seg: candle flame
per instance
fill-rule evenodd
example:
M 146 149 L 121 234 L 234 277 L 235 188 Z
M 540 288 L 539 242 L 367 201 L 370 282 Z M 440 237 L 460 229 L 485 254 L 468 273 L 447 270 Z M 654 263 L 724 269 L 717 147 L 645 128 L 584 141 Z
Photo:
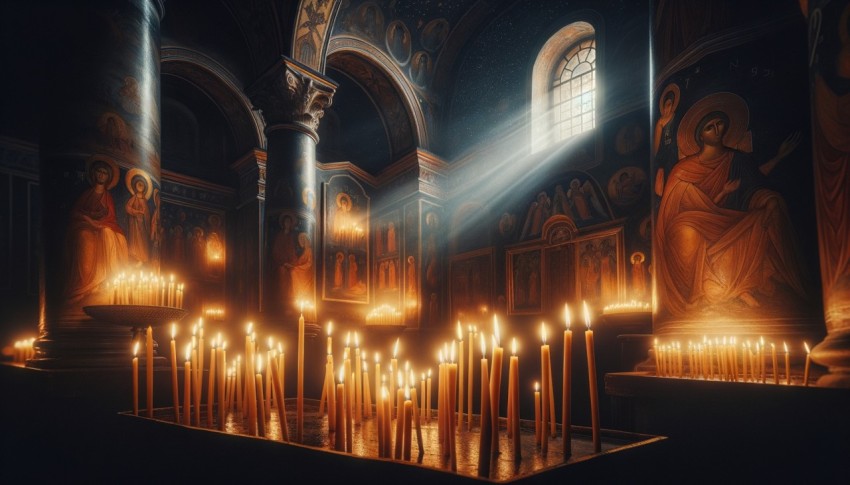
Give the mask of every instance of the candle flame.
M 246 333 L 247 335 L 251 335 L 253 330 L 253 322 L 249 322 L 246 327 Z
M 227 341 L 223 341 L 221 344 L 221 348 L 222 350 L 226 350 L 227 345 Z
M 267 339 L 267 343 L 269 350 L 272 350 L 274 346 L 273 343 L 273 339 L 270 335 Z
M 388 391 L 386 387 L 382 387 L 381 394 L 382 392 L 382 399 L 384 400 L 388 399 Z
M 393 354 L 393 358 L 394 360 L 397 356 L 399 345 L 400 338 L 397 338 L 397 339 L 394 345 Z
M 547 329 L 545 323 L 546 322 L 541 322 L 541 333 L 543 345 L 546 345 L 547 339 Z
M 262 356 L 263 355 L 259 354 L 257 356 L 257 367 L 256 371 L 258 374 L 262 373 L 263 361 Z
M 498 320 L 496 315 L 494 313 L 494 337 L 495 347 L 498 347 L 500 343 L 500 337 Z
M 516 355 L 517 349 L 516 337 L 512 338 L 512 355 Z
M 482 355 L 482 359 L 485 358 L 486 354 L 486 341 L 485 337 L 483 333 L 481 333 L 480 336 L 480 344 Z
M 332 320 L 331 322 L 330 320 L 327 325 L 327 334 L 330 338 L 332 332 L 333 324 Z
M 539 382 L 535 381 L 534 386 L 534 390 L 535 392 L 539 392 Z
M 283 346 L 282 342 L 278 342 L 278 352 L 282 354 L 283 354 Z
M 375 352 L 375 357 L 374 359 L 376 364 L 378 364 L 380 361 L 380 353 Z
M 804 341 L 804 345 L 805 351 L 807 355 L 810 353 L 810 348 L 807 342 Z
M 786 354 L 789 352 L 788 346 L 786 342 L 783 341 L 784 350 Z
M 192 328 L 192 334 L 193 338 L 195 337 L 197 330 L 197 324 L 194 324 Z
M 410 400 L 411 396 L 410 395 L 410 389 L 407 387 L 405 387 L 404 396 L 405 394 L 405 400 Z
M 354 337 L 355 347 L 358 348 L 359 346 L 359 337 L 358 332 L 355 331 L 354 333 Z
M 139 341 L 136 341 L 133 348 L 133 353 L 134 357 L 137 355 L 139 347 Z
M 367 361 L 364 360 L 362 363 L 362 369 L 363 373 L 366 373 L 367 371 Z
M 176 335 L 176 323 L 172 322 L 171 335 L 171 339 L 174 340 Z
M 457 324 L 457 333 L 458 339 L 459 341 L 463 341 L 463 333 L 460 321 L 458 319 Z
M 410 366 L 409 361 L 405 361 L 405 366 L 404 364 L 405 372 L 408 372 L 410 368 Z
M 583 310 L 585 322 L 588 330 L 590 329 L 591 325 L 590 315 L 588 307 L 586 301 L 583 300 Z
M 350 343 L 351 336 L 351 332 L 349 331 L 346 336 L 345 345 L 347 347 L 349 347 Z
M 430 378 L 431 378 L 431 369 L 429 368 L 427 372 L 427 377 Z
M 425 375 L 424 371 L 421 375 L 421 380 L 424 381 L 425 379 Z
M 564 311 L 565 325 L 567 330 L 570 330 L 571 326 L 571 315 L 568 303 L 565 303 L 564 307 Z
M 400 369 L 397 373 L 397 378 L 398 388 L 400 388 L 404 387 L 404 375 Z
M 443 364 L 443 353 L 442 349 L 439 349 L 438 352 L 438 360 L 440 364 Z
M 304 302 L 302 299 L 300 302 L 300 311 L 303 315 Z
M 186 353 L 185 353 L 187 362 L 191 360 L 191 351 L 192 347 L 191 344 L 187 344 L 186 349 Z
M 339 383 L 343 383 L 344 381 L 345 374 L 344 369 L 344 365 L 340 367 L 339 374 Z

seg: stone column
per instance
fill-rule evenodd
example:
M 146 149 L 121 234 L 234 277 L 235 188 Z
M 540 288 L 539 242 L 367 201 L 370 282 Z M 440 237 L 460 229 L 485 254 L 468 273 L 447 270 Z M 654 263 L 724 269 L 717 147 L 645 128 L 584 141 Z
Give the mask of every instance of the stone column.
M 316 146 L 319 140 L 317 129 L 325 108 L 331 105 L 333 95 L 337 87 L 335 82 L 291 59 L 284 57 L 256 80 L 246 91 L 254 105 L 261 109 L 266 122 L 267 152 L 264 247 L 261 262 L 264 275 L 261 309 L 265 321 L 289 324 L 297 321 L 301 301 L 305 301 L 304 314 L 308 333 L 316 334 L 320 331 L 316 321 L 316 260 L 319 256 L 320 247 L 317 243 Z
M 36 358 L 28 364 L 40 368 L 126 365 L 130 360 L 131 328 L 93 320 L 83 310 L 84 306 L 108 303 L 107 284 L 121 271 L 158 271 L 157 236 L 160 178 L 160 23 L 164 5 L 158 0 L 131 0 L 120 2 L 98 0 L 90 2 L 55 2 L 41 27 L 43 63 L 46 71 L 41 109 L 40 148 L 40 178 L 42 195 L 42 254 L 39 333 Z
M 254 148 L 230 166 L 240 178 L 236 221 L 237 245 L 235 253 L 237 259 L 235 279 L 237 286 L 235 298 L 229 299 L 228 303 L 234 306 L 234 314 L 245 315 L 252 319 L 252 315 L 257 315 L 262 307 L 262 267 L 259 262 L 263 247 L 265 194 L 266 172 L 266 151 Z
M 847 85 L 850 78 L 850 53 L 848 49 L 850 2 L 846 1 L 816 1 L 808 3 L 810 77 L 812 98 L 813 161 L 815 175 L 815 192 L 821 277 L 827 338 L 812 350 L 812 360 L 829 368 L 829 373 L 818 380 L 819 385 L 838 387 L 850 387 L 850 90 Z

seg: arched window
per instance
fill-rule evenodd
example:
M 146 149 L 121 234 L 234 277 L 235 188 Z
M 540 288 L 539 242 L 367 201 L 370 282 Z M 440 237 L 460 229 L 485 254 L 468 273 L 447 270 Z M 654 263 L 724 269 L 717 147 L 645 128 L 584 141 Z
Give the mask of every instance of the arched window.
M 595 31 L 592 25 L 582 20 L 570 24 L 559 30 L 544 44 L 535 62 L 532 74 L 532 151 L 539 151 L 549 146 L 593 129 L 596 124 L 596 58 L 596 48 Z

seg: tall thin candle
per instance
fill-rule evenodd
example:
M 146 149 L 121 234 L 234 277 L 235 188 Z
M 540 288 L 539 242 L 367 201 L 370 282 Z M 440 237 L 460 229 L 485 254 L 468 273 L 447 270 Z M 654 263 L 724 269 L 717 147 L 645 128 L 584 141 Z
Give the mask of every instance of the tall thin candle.
M 265 437 L 265 423 L 266 419 L 265 408 L 263 405 L 264 398 L 263 381 L 262 369 L 263 365 L 262 354 L 257 354 L 257 362 L 255 380 L 254 380 L 257 392 L 258 406 L 257 406 L 259 415 L 258 422 L 258 433 L 260 437 Z
M 448 404 L 447 409 L 448 423 L 449 434 L 448 432 L 451 470 L 457 472 L 457 464 L 456 443 L 457 435 L 456 428 L 457 422 L 455 418 L 455 411 L 457 404 L 457 393 L 458 365 L 455 360 L 455 342 L 452 343 L 449 362 L 447 365 L 447 370 L 448 380 L 447 384 Z
M 541 355 L 542 405 L 542 425 L 543 435 L 541 439 L 541 451 L 544 456 L 548 453 L 548 448 L 549 434 L 547 429 L 549 425 L 550 413 L 549 401 L 550 393 L 550 356 L 549 347 L 546 343 L 546 339 L 547 335 L 545 323 L 541 323 L 541 334 L 542 338 Z
M 345 390 L 344 385 L 345 375 L 344 366 L 341 366 L 338 384 L 336 386 L 336 416 L 342 418 L 345 414 Z M 345 444 L 346 440 L 345 435 L 346 426 L 340 424 L 335 430 L 334 450 L 344 452 L 345 450 Z
M 146 374 L 147 392 L 146 396 L 147 400 L 147 417 L 152 418 L 153 416 L 153 363 L 154 365 L 153 356 L 153 346 L 152 327 L 148 326 L 146 334 Z
M 389 371 L 390 378 L 389 381 L 389 394 L 391 397 L 395 395 L 394 390 L 395 386 L 393 376 L 398 370 L 398 364 L 397 357 L 399 346 L 400 337 L 399 339 L 398 337 L 394 345 L 392 357 L 390 364 Z M 390 405 L 391 411 L 390 422 L 396 413 L 394 404 L 391 401 Z
M 481 367 L 481 388 L 480 411 L 481 429 L 479 445 L 478 468 L 478 475 L 484 477 L 489 477 L 491 458 L 492 434 L 492 422 L 490 418 L 490 412 L 491 408 L 490 399 L 490 388 L 489 381 L 488 364 L 486 356 L 486 341 L 483 332 L 480 337 L 482 355 L 480 367 Z
M 572 343 L 571 316 L 568 305 L 565 303 L 564 310 L 565 323 L 566 327 L 563 338 L 564 344 L 563 370 L 562 389 L 562 424 L 563 446 L 565 461 L 571 455 L 571 403 Z
M 297 374 L 297 394 L 296 417 L 296 441 L 303 444 L 303 436 L 304 418 L 303 414 L 304 408 L 304 355 L 305 323 L 303 313 L 303 301 L 301 304 L 301 313 L 298 322 Z
M 500 402 L 503 349 L 500 345 L 499 323 L 496 316 L 494 314 L 493 356 L 492 369 L 492 374 L 490 377 L 490 391 L 492 432 L 491 437 L 492 442 L 491 447 L 491 453 L 499 453 L 499 420 Z
M 212 428 L 213 422 L 213 410 L 215 399 L 215 390 L 216 358 L 216 347 L 217 343 L 214 338 L 211 343 L 211 349 L 210 356 L 207 395 L 207 426 Z
M 459 431 L 461 427 L 459 424 L 463 422 L 464 404 L 464 354 L 463 331 L 459 320 L 457 323 L 458 349 L 458 354 L 457 367 L 458 365 L 457 386 L 458 391 L 457 396 L 457 410 L 458 414 L 457 418 L 458 422 L 457 430 Z
M 134 415 L 138 417 L 139 411 L 139 400 L 138 396 L 139 392 L 139 388 L 138 363 L 138 353 L 139 343 L 137 340 L 134 345 L 133 351 L 132 368 L 132 378 L 133 410 Z
M 217 362 L 218 360 L 218 368 L 217 372 L 218 380 L 218 426 L 219 430 L 224 431 L 225 427 L 226 405 L 225 399 L 226 381 L 226 375 L 227 371 L 226 362 L 226 352 L 227 342 L 222 341 L 220 333 L 218 337 L 219 346 Z
M 467 417 L 467 431 L 470 431 L 472 427 L 474 378 L 473 357 L 474 334 L 472 326 L 469 326 L 468 351 L 468 376 L 467 380 L 468 384 L 467 397 L 467 408 L 468 412 Z
M 790 355 L 788 346 L 786 342 L 783 342 L 784 349 L 785 355 L 785 365 L 786 381 L 786 385 L 791 385 L 790 359 Z
M 601 446 L 599 414 L 596 373 L 595 356 L 593 331 L 591 329 L 591 323 L 590 314 L 586 302 L 583 302 L 585 322 L 587 327 L 585 334 L 587 354 L 588 370 L 588 377 L 590 389 L 591 416 L 592 424 L 592 436 L 594 452 L 598 453 L 601 452 Z
M 518 361 L 516 339 L 512 339 L 512 354 L 510 358 L 509 373 L 509 401 L 512 412 L 509 418 L 509 429 L 513 439 L 513 455 L 515 463 L 521 461 L 521 447 L 520 422 L 519 418 L 520 414 L 519 405 L 519 385 L 518 381 L 519 377 Z
M 804 371 L 803 385 L 808 387 L 809 383 L 809 375 L 811 360 L 810 353 L 810 349 L 808 343 L 804 341 L 804 348 L 806 353 L 806 357 Z
M 171 359 L 172 382 L 172 386 L 174 409 L 175 422 L 179 423 L 180 421 L 179 394 L 178 377 L 177 365 L 176 344 L 175 340 L 176 332 L 176 324 L 172 323 L 170 347 Z
M 186 348 L 186 360 L 184 364 L 184 401 L 183 424 L 187 426 L 191 426 L 191 380 L 192 382 L 191 373 L 191 344 L 188 344 Z
M 362 374 L 361 349 L 359 347 L 359 337 L 357 332 L 354 333 L 355 351 L 354 363 L 355 369 L 355 424 L 360 424 L 363 416 L 363 411 Z

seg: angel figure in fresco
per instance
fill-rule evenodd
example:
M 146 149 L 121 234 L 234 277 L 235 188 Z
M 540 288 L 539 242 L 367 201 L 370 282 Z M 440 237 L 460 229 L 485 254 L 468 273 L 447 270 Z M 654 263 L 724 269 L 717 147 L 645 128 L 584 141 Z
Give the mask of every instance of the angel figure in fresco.
M 783 142 L 774 158 L 759 166 L 749 154 L 736 148 L 745 137 L 749 120 L 748 108 L 744 100 L 733 93 L 722 92 L 707 96 L 693 105 L 684 116 L 678 132 L 679 149 L 686 154 L 673 168 L 665 184 L 656 221 L 656 235 L 660 289 L 666 293 L 664 301 L 672 315 L 682 315 L 701 305 L 740 301 L 750 308 L 761 306 L 757 295 L 772 296 L 777 283 L 783 283 L 796 295 L 805 298 L 806 294 L 801 279 L 801 268 L 795 244 L 795 237 L 785 202 L 779 193 L 767 188 L 766 177 L 779 161 L 793 150 L 799 140 L 794 134 Z
M 127 172 L 126 185 L 131 194 L 125 205 L 125 209 L 127 216 L 128 234 L 128 246 L 131 262 L 138 266 L 148 263 L 149 256 L 150 215 L 148 200 L 152 194 L 152 185 L 149 175 L 142 170 L 134 168 Z
M 573 209 L 581 221 L 587 221 L 596 217 L 605 218 L 606 213 L 597 195 L 592 183 L 587 179 L 583 184 L 575 177 L 570 183 L 570 187 L 566 194 L 571 204 Z
M 527 237 L 540 235 L 544 223 L 551 216 L 551 200 L 545 191 L 542 191 L 537 194 L 536 200 L 531 203 L 529 207 L 521 235 L 521 239 L 526 239 Z
M 72 207 L 68 229 L 66 247 L 68 263 L 66 290 L 66 298 L 69 303 L 77 303 L 92 294 L 101 284 L 124 268 L 128 260 L 128 248 L 125 236 L 117 221 L 114 202 L 109 190 L 116 186 L 119 178 L 119 170 L 117 164 L 110 160 L 99 160 L 90 161 L 87 168 L 87 177 L 91 187 L 81 194 Z
M 631 255 L 630 259 L 632 266 L 632 292 L 634 300 L 643 301 L 646 297 L 646 279 L 645 256 L 642 252 L 636 252 Z

